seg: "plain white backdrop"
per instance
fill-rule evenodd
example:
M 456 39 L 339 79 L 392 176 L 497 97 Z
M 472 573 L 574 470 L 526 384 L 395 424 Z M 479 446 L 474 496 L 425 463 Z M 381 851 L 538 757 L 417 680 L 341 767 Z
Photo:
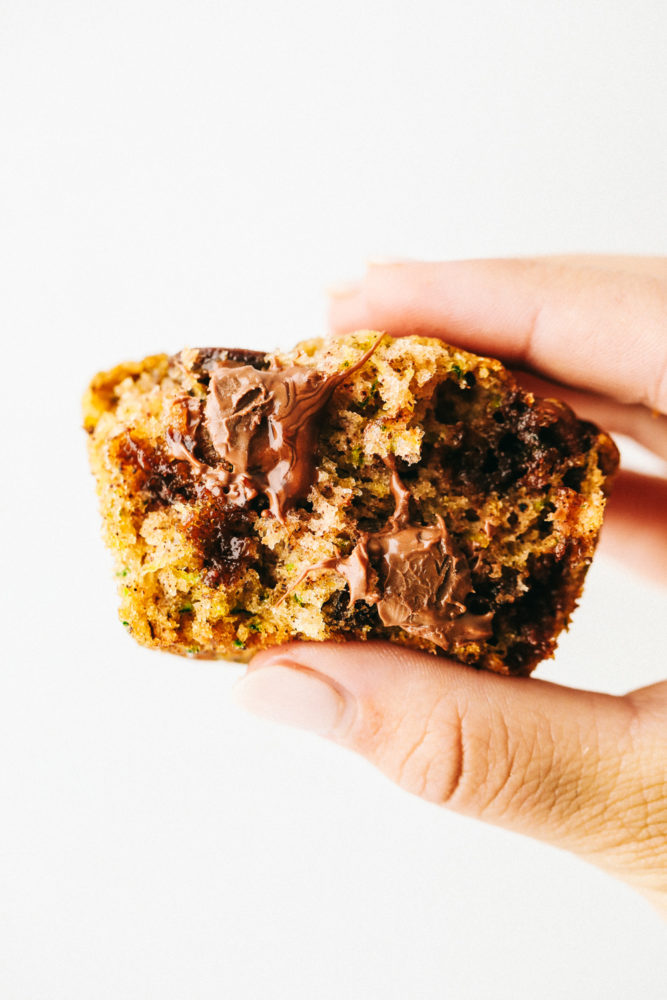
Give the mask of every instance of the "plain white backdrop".
M 667 993 L 665 926 L 631 891 L 563 853 L 408 799 L 363 762 L 320 740 L 244 717 L 228 694 L 241 668 L 172 658 L 136 648 L 117 622 L 110 560 L 103 547 L 79 414 L 80 395 L 94 371 L 153 351 L 216 343 L 267 348 L 324 331 L 324 286 L 357 275 L 368 256 L 452 257 L 588 250 L 663 253 L 667 251 L 667 8 L 662 0 L 451 2 L 135 2 L 0 0 L 0 328 L 2 332 L 2 661 L 0 685 L 0 995 L 6 1000 L 207 1000 L 382 998 L 663 1000 Z M 542 678 L 618 693 L 665 676 L 666 599 L 600 554 L 591 572 L 582 604 L 555 660 L 539 669 Z

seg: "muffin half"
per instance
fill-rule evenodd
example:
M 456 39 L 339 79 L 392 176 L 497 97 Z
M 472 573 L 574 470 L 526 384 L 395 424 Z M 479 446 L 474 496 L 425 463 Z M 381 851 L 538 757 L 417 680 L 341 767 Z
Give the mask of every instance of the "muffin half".
M 501 364 L 424 337 L 393 338 L 364 330 L 336 340 L 303 342 L 290 352 L 270 354 L 235 349 L 191 349 L 121 365 L 94 378 L 84 400 L 84 417 L 108 543 L 116 558 L 123 624 L 142 644 L 192 656 L 247 659 L 257 650 L 293 639 L 316 641 L 383 638 L 503 673 L 527 674 L 552 651 L 575 606 L 598 539 L 610 479 L 619 459 L 612 440 L 591 423 L 579 420 L 565 404 L 524 393 Z

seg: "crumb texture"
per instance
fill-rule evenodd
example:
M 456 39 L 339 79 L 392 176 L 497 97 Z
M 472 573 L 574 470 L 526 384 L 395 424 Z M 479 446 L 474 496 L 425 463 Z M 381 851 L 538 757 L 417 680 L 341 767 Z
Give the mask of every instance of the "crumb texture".
M 84 420 L 108 545 L 115 555 L 123 625 L 142 644 L 185 655 L 245 660 L 259 649 L 296 639 L 310 641 L 385 638 L 502 673 L 526 674 L 552 652 L 576 605 L 598 539 L 610 479 L 619 461 L 612 439 L 558 401 L 537 399 L 521 389 L 500 362 L 467 353 L 431 338 L 383 336 L 363 330 L 337 340 L 303 342 L 292 351 L 270 355 L 245 350 L 188 349 L 175 356 L 158 355 L 96 375 L 84 399 Z M 295 385 L 319 379 L 329 387 L 306 436 L 310 465 L 283 509 L 276 500 L 281 491 L 261 488 L 253 468 L 242 481 L 220 452 L 227 384 L 234 385 L 240 405 L 251 407 L 254 397 L 227 380 L 241 371 L 253 372 L 262 392 L 275 371 L 289 372 Z M 409 586 L 400 570 L 393 541 L 412 553 Z M 431 627 L 440 602 L 451 625 Z M 436 582 L 432 595 L 422 593 L 426 570 Z M 215 390 L 218 425 L 206 421 Z M 420 608 L 405 609 L 409 594 L 420 594 Z

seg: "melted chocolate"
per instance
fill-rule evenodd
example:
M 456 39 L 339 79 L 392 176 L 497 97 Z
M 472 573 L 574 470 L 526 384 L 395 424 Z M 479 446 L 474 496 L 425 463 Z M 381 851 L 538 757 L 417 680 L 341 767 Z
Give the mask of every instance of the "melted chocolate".
M 175 401 L 173 409 L 178 416 L 177 425 L 169 429 L 166 434 L 166 441 L 170 454 L 178 461 L 187 462 L 194 476 L 206 474 L 206 464 L 194 456 L 196 451 L 202 421 L 201 400 L 189 397 L 183 397 Z
M 265 352 L 242 348 L 207 348 L 185 349 L 173 359 L 187 370 L 198 376 L 200 381 L 205 381 L 209 378 L 212 371 L 222 363 L 248 365 L 257 369 L 266 370 L 269 366 L 269 361 Z
M 469 567 L 463 554 L 459 552 L 441 517 L 435 526 L 409 526 L 372 536 L 367 543 L 371 556 L 382 560 L 379 564 L 379 580 L 383 590 L 377 604 L 380 618 L 386 626 L 396 626 L 423 637 L 446 649 L 453 643 L 477 640 L 491 636 L 491 615 L 473 615 L 466 612 L 466 600 L 472 589 Z
M 349 591 L 349 603 L 353 605 L 360 601 L 376 606 L 380 622 L 387 627 L 397 627 L 426 639 L 446 650 L 454 644 L 481 640 L 491 636 L 493 612 L 474 614 L 467 611 L 465 603 L 472 591 L 471 573 L 466 558 L 458 549 L 450 535 L 442 518 L 438 517 L 436 525 L 420 526 L 409 523 L 409 492 L 400 481 L 394 462 L 386 461 L 391 469 L 391 488 L 395 504 L 395 511 L 386 528 L 379 531 L 362 533 L 352 553 L 348 557 L 325 560 L 307 568 L 287 593 L 291 592 L 313 571 L 334 570 L 346 579 Z
M 330 375 L 304 365 L 265 371 L 243 364 L 230 368 L 225 360 L 212 368 L 205 410 L 205 424 L 211 443 L 219 458 L 219 464 L 212 470 L 196 469 L 211 480 L 212 492 L 216 492 L 214 479 L 230 503 L 243 506 L 258 495 L 266 495 L 273 516 L 282 521 L 287 510 L 305 498 L 314 480 L 319 415 L 338 386 L 367 362 L 379 343 L 380 337 L 353 366 Z M 179 441 L 177 457 L 182 457 Z
M 488 436 L 460 421 L 461 412 L 449 382 L 440 387 L 435 414 L 437 419 L 460 429 L 460 436 L 450 437 L 442 461 L 450 481 L 450 487 L 468 493 L 486 494 L 490 491 L 505 492 L 519 483 L 529 490 L 542 490 L 550 483 L 558 470 L 581 465 L 581 457 L 589 448 L 597 432 L 595 427 L 578 420 L 568 406 L 556 400 L 536 398 L 530 405 L 519 391 L 508 392 L 497 410 L 492 413 L 495 433 Z M 577 490 L 577 474 L 573 472 L 569 485 Z
M 228 505 L 225 501 L 209 496 L 184 523 L 184 530 L 200 554 L 205 572 L 204 579 L 207 585 L 215 587 L 222 583 L 229 585 L 242 577 L 257 556 L 259 544 L 253 533 L 253 514 L 242 509 Z
M 145 441 L 136 439 L 126 431 L 112 442 L 114 457 L 121 467 L 129 467 L 128 472 L 132 474 L 133 488 L 145 496 L 148 510 L 172 503 L 177 500 L 192 501 L 197 495 L 196 486 L 191 477 L 189 468 L 173 460 L 173 456 Z

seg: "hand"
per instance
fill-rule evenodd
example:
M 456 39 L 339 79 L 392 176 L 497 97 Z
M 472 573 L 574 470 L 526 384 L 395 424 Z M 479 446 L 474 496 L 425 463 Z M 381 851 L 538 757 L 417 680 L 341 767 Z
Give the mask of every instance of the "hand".
M 365 756 L 404 789 L 446 807 L 564 847 L 618 876 L 642 892 L 667 916 L 667 681 L 619 697 L 570 689 L 533 679 L 498 677 L 385 643 L 292 644 L 258 654 L 236 689 L 239 702 L 253 712 L 313 730 Z M 569 400 L 580 414 L 633 437 L 667 459 L 667 258 L 589 257 L 435 263 L 401 262 L 370 265 L 363 281 L 333 297 L 330 326 L 335 333 L 364 328 L 438 336 L 473 351 L 497 357 L 540 376 L 537 391 Z M 604 536 L 616 550 L 652 576 L 667 582 L 667 480 L 622 472 L 612 495 Z

